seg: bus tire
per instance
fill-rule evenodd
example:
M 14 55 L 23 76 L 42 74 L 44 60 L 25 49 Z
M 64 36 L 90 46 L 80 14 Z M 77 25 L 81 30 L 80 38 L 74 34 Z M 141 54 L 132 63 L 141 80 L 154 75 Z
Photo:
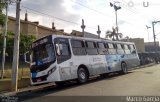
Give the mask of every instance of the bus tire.
M 78 77 L 78 81 L 81 85 L 82 84 L 88 81 L 88 76 L 89 76 L 86 69 L 82 67 L 80 67 L 77 72 Z
M 59 81 L 61 82 L 55 82 L 56 86 L 59 87 L 64 86 L 65 82 L 61 81 L 63 82 Z
M 102 78 L 106 78 L 109 74 L 110 73 L 102 73 L 104 74 L 100 74 L 101 79 Z
M 127 74 L 128 72 L 127 64 L 124 62 L 122 62 L 121 65 L 121 74 Z

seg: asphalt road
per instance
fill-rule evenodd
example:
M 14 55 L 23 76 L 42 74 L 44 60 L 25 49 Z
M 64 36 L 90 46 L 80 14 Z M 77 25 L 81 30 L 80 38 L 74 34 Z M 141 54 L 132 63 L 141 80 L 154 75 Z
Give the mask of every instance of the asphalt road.
M 102 98 L 96 96 L 109 96 L 114 99 L 115 98 L 111 96 L 156 96 L 160 96 L 160 65 L 155 65 L 153 66 L 147 67 L 129 71 L 129 73 L 125 75 L 114 74 L 110 75 L 105 78 L 98 77 L 94 78 L 85 84 L 81 85 L 75 84 L 77 83 L 68 84 L 62 87 L 58 87 L 60 88 L 54 86 L 46 89 L 40 90 L 34 92 L 30 92 L 24 93 L 19 95 L 19 100 L 27 102 L 48 102 L 52 100 L 53 101 L 53 102 L 57 100 L 57 98 L 60 99 L 64 99 L 60 101 L 70 101 L 74 99 L 74 101 L 77 100 L 81 100 L 81 102 L 85 100 L 82 99 L 88 99 L 85 97 L 75 97 L 78 96 L 95 96 L 97 97 L 91 98 L 95 101 L 100 98 L 101 100 Z M 67 96 L 67 99 L 64 97 Z M 52 99 L 51 100 L 47 100 L 50 99 Z M 71 96 L 73 97 L 68 97 Z

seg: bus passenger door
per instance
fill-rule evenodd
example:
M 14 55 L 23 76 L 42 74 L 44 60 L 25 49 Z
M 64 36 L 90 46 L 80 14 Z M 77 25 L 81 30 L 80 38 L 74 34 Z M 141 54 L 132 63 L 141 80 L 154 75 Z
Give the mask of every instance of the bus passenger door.
M 70 47 L 68 39 L 64 38 L 57 38 L 56 37 L 55 42 L 57 57 L 57 65 L 59 69 L 59 72 L 61 80 L 66 80 L 71 79 L 71 68 L 70 64 L 71 60 L 71 54 Z

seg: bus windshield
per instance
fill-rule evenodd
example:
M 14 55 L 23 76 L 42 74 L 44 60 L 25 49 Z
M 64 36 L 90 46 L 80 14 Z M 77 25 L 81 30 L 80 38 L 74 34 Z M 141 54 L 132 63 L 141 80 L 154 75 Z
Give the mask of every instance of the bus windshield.
M 47 44 L 44 44 L 40 46 L 38 46 L 33 49 L 33 54 L 32 52 L 33 55 L 32 62 L 36 62 L 36 65 L 42 65 L 42 64 L 55 61 L 55 54 L 53 45 L 51 44 L 45 43 Z

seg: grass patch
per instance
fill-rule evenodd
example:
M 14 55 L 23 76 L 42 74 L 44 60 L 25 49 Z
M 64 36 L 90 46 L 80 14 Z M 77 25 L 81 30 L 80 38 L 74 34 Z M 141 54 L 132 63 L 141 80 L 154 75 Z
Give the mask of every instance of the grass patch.
M 18 78 L 21 78 L 30 77 L 30 72 L 29 65 L 24 63 L 20 63 L 19 65 L 18 72 Z M 5 66 L 4 73 L 4 80 L 11 79 L 12 75 L 12 64 L 11 63 L 7 63 Z M 0 68 L 0 74 L 1 72 L 1 66 Z
M 28 76 L 30 76 L 30 72 L 29 68 L 19 68 L 18 71 L 18 78 L 30 77 Z M 12 69 L 8 69 L 4 70 L 4 79 L 11 79 L 12 75 Z M 0 69 L 0 71 L 1 71 L 1 70 Z
M 11 91 L 11 83 L 12 85 L 11 81 L 13 80 L 9 79 L 4 79 L 6 80 L 1 80 L 0 83 L 0 93 L 3 93 L 5 91 Z M 30 86 L 30 78 L 22 78 L 18 80 L 18 88 L 24 88 Z
M 24 63 L 20 63 L 19 65 L 18 72 L 18 88 L 22 88 L 27 87 L 30 85 L 30 70 L 29 65 Z M 10 91 L 11 89 L 12 74 L 12 63 L 6 63 L 5 65 L 4 74 L 4 78 L 2 79 L 0 79 L 0 92 L 6 91 Z M 0 75 L 1 73 L 1 67 L 2 67 L 0 62 Z

